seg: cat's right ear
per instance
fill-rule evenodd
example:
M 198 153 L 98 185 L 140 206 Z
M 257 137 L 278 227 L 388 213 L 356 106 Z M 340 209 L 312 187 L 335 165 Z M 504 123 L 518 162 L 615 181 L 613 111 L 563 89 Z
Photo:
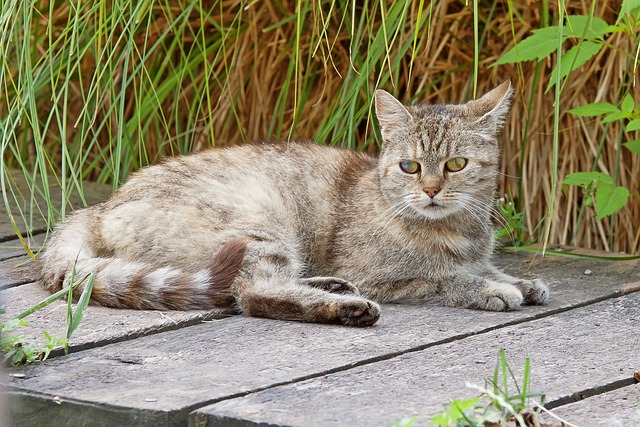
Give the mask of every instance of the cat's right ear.
M 402 103 L 386 91 L 380 89 L 375 92 L 375 109 L 382 137 L 385 138 L 395 130 L 404 127 L 412 121 L 412 116 Z

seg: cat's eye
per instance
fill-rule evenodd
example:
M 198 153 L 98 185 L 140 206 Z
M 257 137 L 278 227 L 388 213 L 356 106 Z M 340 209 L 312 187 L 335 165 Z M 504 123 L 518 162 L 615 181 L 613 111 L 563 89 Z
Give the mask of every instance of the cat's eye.
M 399 165 L 402 171 L 409 174 L 414 174 L 419 172 L 420 170 L 420 165 L 418 162 L 414 161 L 403 161 L 399 163 Z
M 467 164 L 467 159 L 463 158 L 452 158 L 445 163 L 445 169 L 448 171 L 453 172 L 457 172 L 463 169 Z

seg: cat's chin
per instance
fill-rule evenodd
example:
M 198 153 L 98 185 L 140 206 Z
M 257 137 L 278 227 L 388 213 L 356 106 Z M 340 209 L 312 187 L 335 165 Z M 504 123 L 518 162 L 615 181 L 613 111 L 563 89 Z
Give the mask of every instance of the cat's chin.
M 423 218 L 429 220 L 441 220 L 446 218 L 450 216 L 455 213 L 458 209 L 454 207 L 449 207 L 438 205 L 432 204 L 428 206 L 412 206 L 413 210 Z

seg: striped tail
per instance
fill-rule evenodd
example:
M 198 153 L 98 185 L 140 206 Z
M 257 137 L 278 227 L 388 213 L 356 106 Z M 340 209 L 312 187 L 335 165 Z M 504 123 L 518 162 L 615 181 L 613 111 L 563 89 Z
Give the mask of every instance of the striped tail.
M 108 307 L 121 308 L 162 310 L 181 310 L 222 308 L 232 312 L 234 300 L 230 288 L 243 263 L 246 247 L 245 240 L 232 240 L 221 247 L 207 267 L 197 271 L 187 271 L 170 267 L 159 268 L 147 264 L 115 258 L 97 257 L 85 251 L 80 251 L 72 258 L 68 256 L 64 257 L 63 253 L 71 254 L 70 250 L 60 250 L 55 243 L 45 249 L 41 259 L 41 270 L 40 281 L 47 290 L 54 292 L 69 286 L 73 268 L 75 268 L 75 282 L 77 283 L 90 274 L 94 274 L 94 282 L 91 298 L 92 303 Z M 78 298 L 84 287 L 84 282 L 73 289 L 74 297 Z

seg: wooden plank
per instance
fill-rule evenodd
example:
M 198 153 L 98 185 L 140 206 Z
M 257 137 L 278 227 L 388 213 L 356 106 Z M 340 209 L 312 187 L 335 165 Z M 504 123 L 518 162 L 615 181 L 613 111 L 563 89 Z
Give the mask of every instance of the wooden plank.
M 13 258 L 15 258 L 26 255 L 26 251 L 19 239 L 7 240 L 9 241 L 0 242 L 0 262 Z M 28 248 L 35 254 L 41 247 L 44 241 L 45 235 L 44 233 L 31 237 L 25 236 L 24 241 Z
M 213 312 L 203 310 L 183 311 L 170 311 L 120 310 L 97 306 L 88 306 L 85 311 L 82 322 L 70 339 L 71 351 L 75 351 L 90 347 L 94 347 L 146 335 L 187 326 L 207 321 L 213 321 L 221 317 Z M 46 343 L 43 330 L 54 336 L 61 338 L 66 337 L 66 317 L 67 307 L 66 298 L 55 302 L 27 317 L 29 325 L 16 328 L 13 334 L 34 343 L 42 344 Z M 8 309 L 0 318 L 6 319 L 14 316 L 48 297 L 49 293 L 36 282 L 1 291 L 2 302 Z M 25 302 L 25 295 L 30 298 Z
M 66 401 L 86 401 L 134 414 L 138 411 L 156 411 L 169 413 L 177 425 L 184 425 L 190 411 L 201 406 L 279 384 L 351 369 L 355 366 L 394 357 L 403 352 L 440 347 L 445 343 L 478 334 L 486 341 L 494 329 L 513 323 L 523 322 L 621 293 L 632 280 L 638 283 L 638 263 L 621 263 L 606 274 L 599 274 L 598 281 L 583 275 L 584 260 L 562 260 L 562 267 L 549 270 L 545 275 L 557 296 L 548 306 L 524 308 L 519 312 L 495 313 L 421 305 L 385 305 L 380 323 L 366 329 L 275 321 L 238 316 L 211 324 L 201 324 L 81 352 L 18 370 L 25 378 L 12 377 L 4 383 L 18 393 L 11 399 L 20 399 L 20 395 L 34 391 L 50 396 L 50 410 L 54 411 L 56 406 L 55 395 Z M 482 379 L 492 364 L 497 350 L 493 346 L 482 359 Z M 446 361 L 446 368 L 436 364 L 428 366 L 437 374 L 445 372 L 451 363 L 438 352 L 440 362 Z M 518 257 L 505 262 L 528 269 L 527 257 Z M 610 267 L 588 260 L 591 266 L 602 273 Z M 354 384 L 348 393 L 358 393 L 363 391 Z M 111 319 L 103 322 L 103 327 L 110 328 Z M 529 274 L 538 273 L 535 267 Z M 275 404 L 274 411 L 282 410 Z
M 16 257 L 0 262 L 0 290 L 11 287 L 33 282 L 38 279 L 38 274 L 35 260 L 25 255 L 24 256 Z
M 198 410 L 191 417 L 191 425 L 206 425 L 227 426 L 268 424 L 282 426 L 297 426 L 390 425 L 406 417 L 418 416 L 418 425 L 423 425 L 451 399 L 473 397 L 478 391 L 464 388 L 466 381 L 484 386 L 485 380 L 492 378 L 495 360 L 500 348 L 504 348 L 516 378 L 522 378 L 523 357 L 531 359 L 531 391 L 545 391 L 549 400 L 559 399 L 619 381 L 632 381 L 634 371 L 640 367 L 640 341 L 629 335 L 640 329 L 640 292 L 534 321 L 439 345 L 417 352 L 408 353 L 392 359 L 304 381 L 273 388 L 239 398 L 223 401 Z M 595 425 L 591 420 L 611 420 L 611 412 L 605 408 L 590 414 L 589 423 L 579 425 Z M 572 411 L 567 408 L 565 420 L 572 422 Z M 625 425 L 635 425 L 625 418 Z
M 584 399 L 577 402 L 562 406 L 553 410 L 555 414 L 579 426 L 600 427 L 629 426 L 640 426 L 640 384 L 635 384 Z
M 51 406 L 51 397 L 36 393 L 21 394 L 19 399 L 13 400 L 7 409 L 5 418 L 13 421 L 12 426 L 31 425 L 65 427 L 87 426 L 98 427 L 152 425 L 167 425 L 170 415 L 159 411 L 136 411 L 135 415 L 125 408 L 109 408 L 89 402 L 77 401 L 58 400 L 55 406 Z

